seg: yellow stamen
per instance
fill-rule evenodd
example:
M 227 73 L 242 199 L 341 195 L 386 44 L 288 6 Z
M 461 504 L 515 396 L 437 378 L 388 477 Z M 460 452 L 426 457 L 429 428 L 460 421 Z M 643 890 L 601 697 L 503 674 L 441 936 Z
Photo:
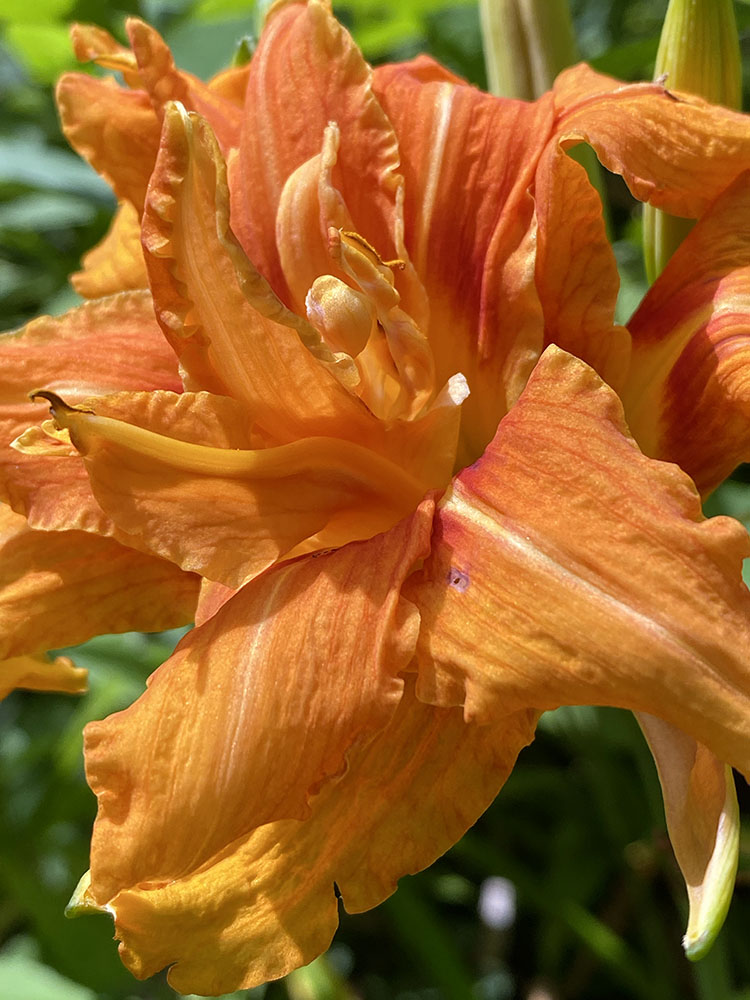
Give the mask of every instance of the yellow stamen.
M 176 439 L 115 419 L 96 415 L 92 410 L 68 405 L 52 391 L 35 391 L 33 398 L 44 398 L 50 403 L 53 418 L 60 428 L 67 428 L 78 451 L 85 456 L 94 438 L 105 441 L 179 470 L 200 475 L 257 479 L 283 478 L 306 473 L 332 473 L 364 484 L 375 493 L 400 506 L 407 500 L 417 503 L 426 491 L 426 486 L 382 456 L 366 448 L 346 440 L 322 436 L 305 438 L 284 445 L 258 450 L 234 450 L 194 444 Z
M 389 261 L 385 261 L 378 252 L 361 234 L 351 231 L 341 230 L 341 236 L 354 243 L 362 250 L 366 251 L 374 259 L 374 263 L 388 267 L 403 270 L 406 266 L 406 262 L 399 258 Z

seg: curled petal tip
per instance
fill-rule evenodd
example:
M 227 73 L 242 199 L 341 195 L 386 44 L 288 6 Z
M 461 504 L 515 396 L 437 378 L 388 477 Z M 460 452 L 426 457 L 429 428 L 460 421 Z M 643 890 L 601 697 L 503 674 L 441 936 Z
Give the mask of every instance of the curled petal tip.
M 109 912 L 107 907 L 96 903 L 90 890 L 91 876 L 90 870 L 87 870 L 80 879 L 64 911 L 65 917 L 70 919 L 94 913 L 102 913 Z
M 732 898 L 738 864 L 740 825 L 740 819 L 732 768 L 725 766 L 726 796 L 716 835 L 715 848 L 707 868 L 704 880 L 700 887 L 689 887 L 690 907 L 688 926 L 682 942 L 686 957 L 691 961 L 697 961 L 705 957 L 713 945 L 724 923 Z

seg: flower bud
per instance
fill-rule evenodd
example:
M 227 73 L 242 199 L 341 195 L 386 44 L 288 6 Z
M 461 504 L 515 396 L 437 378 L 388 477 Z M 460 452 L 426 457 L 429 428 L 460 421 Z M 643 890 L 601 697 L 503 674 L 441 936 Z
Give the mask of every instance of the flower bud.
M 738 35 L 732 0 L 670 0 L 663 27 L 655 67 L 655 79 L 662 80 L 667 88 L 692 93 L 712 102 L 732 108 L 739 108 L 741 104 L 741 62 Z M 646 271 L 650 282 L 654 280 L 692 227 L 693 221 L 674 217 L 646 204 L 643 219 L 643 236 Z

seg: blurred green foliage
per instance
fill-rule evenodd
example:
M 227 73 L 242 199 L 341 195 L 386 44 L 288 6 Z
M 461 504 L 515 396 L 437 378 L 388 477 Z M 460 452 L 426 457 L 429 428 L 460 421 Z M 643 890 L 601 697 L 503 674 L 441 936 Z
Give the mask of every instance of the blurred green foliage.
M 613 709 L 570 708 L 548 714 L 497 802 L 456 847 L 424 874 L 404 880 L 396 895 L 378 909 L 353 918 L 342 912 L 342 926 L 328 957 L 282 982 L 236 996 L 324 1000 L 511 1000 L 750 1000 L 750 950 L 745 942 L 750 919 L 750 844 L 744 840 L 736 897 L 724 932 L 708 960 L 692 968 L 679 947 L 686 914 L 684 891 L 667 839 L 659 789 L 650 755 L 631 716 Z M 61 912 L 86 863 L 94 801 L 84 782 L 81 758 L 81 726 L 130 704 L 143 689 L 146 677 L 170 652 L 177 637 L 129 635 L 96 639 L 75 652 L 77 662 L 91 669 L 91 692 L 81 699 L 17 692 L 0 705 L 0 996 L 5 1000 L 160 1000 L 174 996 L 163 977 L 139 984 L 120 966 L 107 918 L 65 922 Z M 61 70 L 74 68 L 65 26 L 70 19 L 98 22 L 121 37 L 124 14 L 144 16 L 167 37 L 179 64 L 205 77 L 229 62 L 240 38 L 257 32 L 259 12 L 245 0 L 143 0 L 112 5 L 94 0 L 0 0 L 0 312 L 8 329 L 39 313 L 62 311 L 76 299 L 66 282 L 84 252 L 104 234 L 114 202 L 108 189 L 67 147 L 60 136 L 50 86 Z M 477 9 L 473 0 L 349 0 L 335 6 L 372 61 L 407 58 L 425 49 L 480 87 L 485 83 Z M 580 50 L 599 70 L 629 79 L 649 77 L 666 0 L 571 0 Z M 645 291 L 637 213 L 622 183 L 607 177 L 615 250 L 623 279 L 618 318 L 625 320 Z M 750 526 L 750 493 L 742 470 L 710 500 L 708 513 L 728 512 Z M 493 926 L 477 911 L 483 892 L 512 884 L 518 905 L 504 928 Z M 750 5 L 737 5 L 746 65 L 750 56 Z

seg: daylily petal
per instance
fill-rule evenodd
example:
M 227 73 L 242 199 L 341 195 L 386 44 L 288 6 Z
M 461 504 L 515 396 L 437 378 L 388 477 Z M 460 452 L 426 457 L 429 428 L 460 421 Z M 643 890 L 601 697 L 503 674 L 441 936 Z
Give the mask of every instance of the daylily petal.
M 599 72 L 582 63 L 565 69 L 555 79 L 553 90 L 556 112 L 560 118 L 592 97 L 597 97 L 629 85 L 618 79 Z
M 148 281 L 141 243 L 140 218 L 130 202 L 123 200 L 114 216 L 109 229 L 103 240 L 85 255 L 82 260 L 83 269 L 71 276 L 71 284 L 77 293 L 86 298 L 99 298 L 122 291 L 148 288 Z
M 712 202 L 750 162 L 750 124 L 746 115 L 713 105 L 693 95 L 672 93 L 660 84 L 636 84 L 621 86 L 601 92 L 602 78 L 583 65 L 564 72 L 554 86 L 562 88 L 563 98 L 556 124 L 559 139 L 567 146 L 580 141 L 589 142 L 606 168 L 622 175 L 635 197 L 675 215 L 698 219 Z M 571 101 L 571 92 L 580 92 L 580 99 Z
M 645 298 L 629 325 L 633 339 L 633 364 L 622 394 L 628 422 L 642 449 L 650 455 L 676 462 L 690 475 L 704 495 L 713 490 L 740 462 L 750 460 L 750 244 L 750 229 L 744 220 L 750 218 L 750 172 L 745 173 L 719 198 L 684 241 Z
M 285 309 L 247 258 L 229 230 L 229 208 L 224 165 L 208 124 L 173 104 L 165 116 L 163 142 L 150 189 L 143 227 L 147 263 L 160 323 L 179 355 L 191 388 L 202 388 L 232 396 L 246 403 L 252 416 L 275 441 L 291 441 L 308 434 L 329 434 L 341 429 L 351 437 L 375 425 L 360 402 L 344 389 L 333 373 L 347 366 L 328 350 L 311 326 Z M 355 378 L 357 373 L 349 359 L 348 364 Z
M 668 830 L 676 857 L 686 882 L 690 905 L 688 928 L 683 943 L 688 957 L 696 961 L 707 953 L 723 923 L 732 897 L 738 861 L 739 841 L 739 813 L 732 771 L 703 746 L 658 718 L 645 713 L 637 713 L 637 718 L 654 756 L 662 788 Z
M 675 466 L 654 462 L 641 454 L 627 432 L 618 398 L 586 365 L 551 346 L 481 460 L 458 476 L 437 514 L 432 555 L 422 571 L 406 582 L 405 596 L 421 610 L 419 697 L 442 704 L 465 704 L 466 717 L 487 721 L 529 704 L 543 710 L 563 704 L 604 704 L 655 713 L 709 747 L 716 755 L 750 774 L 748 670 L 744 651 L 750 638 L 750 595 L 741 580 L 741 562 L 750 549 L 746 530 L 728 517 L 703 521 L 698 496 L 690 480 Z
M 233 66 L 221 71 L 208 81 L 208 87 L 214 92 L 244 111 L 247 82 L 250 70 L 250 62 L 237 66 Z
M 99 79 L 80 73 L 65 74 L 59 82 L 56 95 L 64 132 L 70 143 L 112 186 L 119 199 L 129 201 L 141 216 L 146 190 L 158 149 L 161 118 L 166 101 L 177 100 L 209 118 L 225 153 L 239 144 L 242 109 L 236 98 L 236 88 L 246 73 L 234 73 L 214 86 L 176 68 L 169 49 L 155 30 L 137 18 L 126 21 L 133 51 L 123 47 L 103 29 L 89 25 L 75 25 L 72 33 L 76 55 L 79 59 L 96 61 L 101 66 L 121 72 L 132 90 L 122 88 L 111 78 Z
M 67 693 L 83 693 L 87 687 L 87 671 L 82 668 L 77 668 L 68 657 L 57 657 L 51 661 L 42 654 L 22 656 L 0 661 L 0 700 L 16 688 L 51 691 L 59 691 Z
M 380 69 L 375 78 L 375 90 L 398 135 L 405 186 L 405 243 L 410 256 L 428 294 L 430 305 L 429 337 L 436 364 L 436 385 L 461 370 L 473 390 L 464 407 L 462 435 L 466 440 L 467 462 L 479 456 L 542 349 L 543 320 L 534 282 L 534 204 L 528 193 L 539 157 L 552 131 L 552 98 L 533 103 L 495 99 L 468 86 L 444 82 L 421 83 L 409 64 Z
M 0 659 L 81 643 L 95 635 L 135 630 L 158 631 L 191 623 L 198 596 L 199 580 L 167 562 L 142 555 L 109 539 L 77 531 L 47 532 L 30 530 L 24 518 L 0 504 Z
M 69 73 L 62 77 L 57 87 L 56 96 L 64 133 L 72 146 L 112 187 L 119 199 L 130 201 L 140 216 L 142 211 L 148 182 L 156 157 L 159 141 L 159 124 L 147 95 L 143 92 L 126 90 L 115 83 L 111 78 L 99 79 L 80 73 Z
M 147 691 L 133 706 L 106 721 L 89 725 L 86 731 L 87 777 L 101 803 L 91 849 L 95 898 L 104 902 L 124 887 L 179 878 L 199 868 L 239 838 L 271 820 L 307 817 L 310 797 L 345 770 L 347 757 L 387 725 L 401 698 L 404 682 L 398 677 L 413 657 L 419 626 L 415 608 L 399 600 L 404 578 L 428 551 L 433 506 L 431 502 L 386 534 L 315 559 L 310 557 L 279 568 L 243 588 L 204 625 L 187 634 L 171 659 L 154 674 Z
M 538 223 L 536 251 L 535 280 L 544 315 L 545 346 L 553 343 L 589 364 L 612 388 L 619 389 L 626 376 L 630 353 L 630 336 L 625 328 L 614 325 L 614 314 L 619 286 L 617 266 L 606 235 L 600 198 L 590 183 L 584 168 L 569 157 L 556 144 L 551 143 L 540 160 L 534 183 L 534 196 Z
M 114 916 L 123 961 L 139 979 L 175 962 L 168 976 L 173 989 L 213 994 L 249 987 L 276 978 L 311 960 L 329 945 L 337 924 L 336 886 L 349 913 L 373 907 L 394 891 L 399 877 L 425 867 L 456 841 L 490 803 L 510 772 L 518 753 L 532 738 L 537 715 L 528 711 L 514 714 L 495 727 L 466 726 L 460 712 L 419 705 L 409 685 L 389 726 L 376 739 L 351 753 L 347 772 L 340 781 L 329 783 L 312 802 L 312 816 L 303 822 L 292 820 L 268 824 L 226 850 L 201 870 L 167 883 L 126 887 L 106 905 Z
M 271 10 L 249 72 L 245 114 L 239 155 L 230 172 L 233 206 L 232 224 L 246 252 L 282 299 L 289 301 L 276 246 L 276 216 L 284 184 L 297 168 L 320 152 L 325 129 L 331 121 L 337 125 L 342 138 L 335 183 L 351 215 L 355 228 L 386 260 L 403 256 L 401 206 L 403 180 L 398 172 L 399 152 L 394 130 L 373 93 L 371 71 L 348 32 L 333 18 L 329 2 L 311 0 L 307 3 L 278 4 Z M 419 312 L 412 298 L 421 295 L 421 289 L 407 287 L 412 275 L 407 267 L 403 292 L 407 312 Z
M 177 69 L 168 46 L 157 32 L 149 25 L 137 18 L 127 18 L 126 26 L 142 84 L 149 93 L 157 115 L 161 119 L 168 101 L 178 101 L 210 120 L 214 132 L 225 155 L 230 148 L 238 146 L 243 113 L 242 109 L 193 75 Z
M 130 87 L 137 89 L 141 88 L 142 83 L 135 57 L 132 51 L 122 45 L 108 32 L 99 25 L 76 23 L 71 26 L 71 36 L 75 55 L 79 62 L 95 61 L 101 67 L 120 72 Z
M 29 392 L 41 386 L 63 393 L 72 402 L 122 389 L 181 389 L 176 358 L 163 337 L 154 316 L 150 295 L 144 291 L 124 293 L 84 304 L 59 317 L 42 317 L 18 331 L 0 336 L 0 472 L 5 496 L 14 508 L 27 516 L 33 527 L 49 530 L 72 529 L 106 531 L 106 519 L 93 499 L 82 462 L 60 444 L 55 458 L 48 454 L 23 454 L 8 445 L 30 425 L 40 423 L 47 414 L 43 404 L 29 402 Z
M 52 393 L 48 397 L 57 424 L 69 431 L 73 444 L 83 456 L 97 503 L 136 546 L 177 563 L 183 568 L 237 588 L 314 536 L 316 550 L 334 547 L 387 530 L 416 506 L 425 492 L 424 485 L 388 460 L 353 442 L 323 437 L 305 438 L 279 447 L 257 448 L 244 407 L 230 399 L 205 394 L 129 393 L 89 401 L 85 409 L 70 408 Z

